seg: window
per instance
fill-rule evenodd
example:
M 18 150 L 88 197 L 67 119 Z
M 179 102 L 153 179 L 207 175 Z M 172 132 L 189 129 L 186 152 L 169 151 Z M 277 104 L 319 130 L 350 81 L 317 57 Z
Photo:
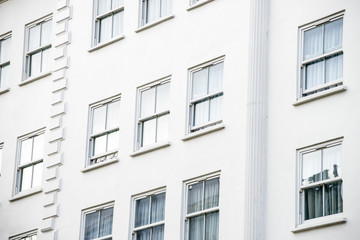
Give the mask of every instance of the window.
M 114 207 L 113 203 L 109 204 L 83 211 L 83 227 L 82 240 L 112 240 L 113 215 L 113 211 Z
M 302 43 L 300 64 L 301 62 L 300 71 L 301 69 L 300 78 L 301 78 L 300 85 L 300 97 L 306 96 L 338 86 L 342 85 L 343 71 L 343 50 L 342 46 L 343 42 L 343 20 L 342 15 L 333 16 L 310 25 L 301 28 L 301 37 Z
M 18 148 L 18 156 L 17 175 L 17 179 L 16 192 L 18 193 L 23 191 L 29 189 L 42 185 L 43 160 L 44 154 L 44 134 L 45 130 L 40 130 L 40 131 L 24 136 L 19 139 Z
M 10 237 L 10 240 L 37 240 L 37 230 L 33 230 L 35 231 L 32 231 L 22 234 L 12 237 Z
M 138 127 L 137 136 L 137 149 L 160 142 L 164 140 L 168 139 L 169 129 L 169 113 L 170 83 L 168 78 L 157 82 L 138 89 L 138 99 L 137 122 Z
M 139 22 L 140 27 L 145 25 L 156 21 L 157 20 L 169 15 L 171 12 L 171 1 L 173 0 L 140 0 L 140 24 Z
M 10 52 L 11 40 L 11 36 L 9 35 L 5 35 L 7 36 L 0 37 L 0 89 L 4 87 L 8 82 L 9 78 L 10 58 Z
M 149 193 L 134 198 L 135 207 L 134 212 L 133 238 L 133 240 L 164 240 L 164 230 L 165 208 L 165 197 L 166 195 L 165 190 L 160 190 L 155 192 Z
M 26 29 L 26 34 L 27 38 L 26 45 L 26 61 L 25 74 L 26 78 L 33 77 L 45 72 L 50 71 L 50 67 L 51 55 L 50 53 L 51 49 L 51 37 L 52 21 L 50 17 L 30 25 Z
M 189 132 L 195 132 L 204 128 L 218 124 L 222 122 L 222 110 L 223 92 L 222 88 L 223 76 L 223 69 L 224 65 L 223 58 L 203 65 L 190 70 L 189 95 L 188 93 L 189 99 L 188 103 L 189 111 Z
M 121 36 L 123 33 L 124 9 L 124 0 L 98 0 L 94 2 L 96 3 L 95 10 L 95 34 L 94 41 L 95 39 L 94 45 L 105 42 L 114 38 Z
M 3 143 L 0 143 L 0 177 L 1 175 L 1 168 L 2 164 L 3 152 Z
M 299 152 L 300 164 L 301 172 L 300 170 L 299 189 L 300 195 L 299 199 L 300 205 L 299 213 L 300 217 L 300 223 L 312 219 L 339 213 L 343 211 L 342 185 L 341 150 L 341 141 L 338 140 L 304 149 Z
M 218 240 L 219 216 L 219 176 L 212 176 L 206 178 L 200 179 L 190 182 L 186 184 L 186 212 L 185 217 L 186 229 L 185 240 Z
M 114 159 L 118 156 L 119 138 L 119 131 L 120 109 L 120 97 L 118 96 L 95 104 L 90 107 L 89 148 L 89 154 L 88 161 L 87 165 L 91 165 L 105 161 L 105 160 Z

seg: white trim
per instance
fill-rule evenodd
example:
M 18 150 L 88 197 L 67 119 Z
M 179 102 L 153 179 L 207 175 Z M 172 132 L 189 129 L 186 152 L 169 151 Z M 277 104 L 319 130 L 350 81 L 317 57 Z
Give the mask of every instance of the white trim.
M 311 101 L 331 95 L 342 92 L 348 89 L 347 88 L 347 87 L 343 85 L 342 85 L 326 90 L 312 94 L 298 99 L 293 103 L 293 106 L 297 106 Z
M 2 87 L 4 88 L 0 88 L 0 95 L 5 93 L 11 90 L 10 89 L 9 87 Z
M 9 201 L 12 202 L 16 200 L 17 200 L 36 194 L 42 192 L 43 190 L 41 186 L 33 188 L 31 188 L 20 192 L 10 198 Z
M 182 141 L 186 141 L 203 135 L 220 130 L 225 128 L 225 124 L 221 123 L 220 123 L 213 126 L 205 128 L 195 132 L 187 134 L 187 135 L 181 138 Z
M 121 40 L 125 38 L 124 34 L 119 36 L 115 37 L 107 41 L 103 42 L 100 43 L 94 46 L 89 49 L 88 48 L 88 52 L 92 52 L 96 50 L 100 49 L 106 46 L 111 45 L 111 44 Z
M 191 5 L 187 8 L 185 9 L 188 11 L 189 11 L 204 5 L 210 2 L 215 1 L 213 0 L 202 0 L 202 1 L 200 0 L 200 1 L 192 5 Z
M 114 163 L 119 162 L 119 159 L 117 158 L 113 158 L 115 159 L 106 160 L 102 162 L 91 165 L 89 165 L 82 169 L 81 172 L 86 173 L 84 172 L 88 172 L 95 169 L 100 168 L 104 166 L 106 166 Z
M 32 230 L 13 236 L 10 237 L 9 240 L 20 240 L 24 238 L 33 236 L 37 235 L 38 230 L 36 229 Z
M 152 22 L 146 24 L 142 26 L 135 30 L 136 33 L 138 33 L 146 29 L 150 28 L 159 24 L 175 17 L 174 14 L 170 14 L 172 15 L 168 15 L 160 18 Z
M 28 84 L 35 81 L 40 79 L 43 78 L 44 78 L 52 74 L 52 72 L 50 71 L 46 71 L 48 72 L 41 73 L 38 75 L 27 78 L 25 80 L 18 84 L 19 87 L 20 85 L 20 87 Z
M 317 218 L 310 220 L 308 220 L 291 230 L 291 232 L 295 233 L 309 230 L 319 228 L 328 226 L 336 224 L 344 223 L 348 220 L 347 219 L 343 213 L 338 213 L 340 214 L 336 214 L 323 217 Z
M 155 143 L 155 144 L 140 148 L 140 149 L 130 154 L 131 157 L 133 157 L 146 153 L 154 151 L 162 148 L 167 147 L 171 145 L 171 143 L 170 141 L 166 141 L 166 142 Z

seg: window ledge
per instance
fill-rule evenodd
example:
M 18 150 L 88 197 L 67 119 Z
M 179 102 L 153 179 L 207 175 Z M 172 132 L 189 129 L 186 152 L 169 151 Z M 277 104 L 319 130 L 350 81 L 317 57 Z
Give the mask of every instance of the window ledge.
M 3 87 L 5 88 L 0 88 L 0 95 L 5 93 L 9 91 L 10 89 L 11 88 L 7 88 Z
M 116 37 L 109 40 L 105 42 L 97 44 L 96 46 L 91 47 L 88 51 L 88 52 L 92 52 L 99 49 L 104 47 L 121 40 L 125 38 L 125 36 L 123 35 Z
M 153 22 L 147 24 L 135 30 L 136 33 L 140 32 L 144 30 L 152 27 L 157 25 L 170 19 L 174 18 L 174 17 L 173 13 L 172 15 L 169 15 L 161 18 Z
M 216 131 L 220 130 L 225 128 L 225 125 L 222 123 L 209 127 L 206 128 L 193 133 L 190 133 L 182 138 L 181 139 L 182 141 L 186 141 L 203 135 Z
M 100 168 L 104 166 L 109 165 L 120 161 L 119 160 L 118 158 L 113 158 L 115 159 L 112 159 L 98 163 L 91 165 L 88 166 L 81 170 L 81 172 L 85 173 L 86 172 L 96 169 Z
M 305 97 L 299 98 L 294 104 L 293 102 L 293 106 L 297 106 L 302 104 L 308 102 L 321 98 L 327 96 L 337 93 L 345 91 L 347 88 L 346 86 L 342 85 L 336 87 L 316 93 L 313 94 Z
M 35 188 L 29 189 L 22 192 L 18 193 L 10 198 L 9 201 L 12 202 L 29 196 L 42 192 L 42 188 L 41 187 L 37 187 Z
M 17 85 L 22 86 L 23 86 L 35 81 L 45 77 L 51 75 L 51 71 L 47 71 L 49 72 L 45 72 L 40 74 L 33 77 L 28 78 L 22 82 Z
M 339 213 L 341 214 L 337 214 L 319 218 L 307 221 L 304 223 L 299 225 L 291 231 L 294 233 L 305 231 L 309 230 L 323 227 L 336 224 L 345 223 L 347 220 L 343 213 Z
M 201 1 L 188 7 L 186 10 L 189 11 L 199 7 L 215 0 L 203 0 L 205 1 Z
M 171 145 L 171 143 L 170 141 L 166 141 L 166 142 L 157 143 L 146 147 L 144 147 L 136 151 L 129 155 L 132 157 L 133 157 L 146 153 L 160 149 Z

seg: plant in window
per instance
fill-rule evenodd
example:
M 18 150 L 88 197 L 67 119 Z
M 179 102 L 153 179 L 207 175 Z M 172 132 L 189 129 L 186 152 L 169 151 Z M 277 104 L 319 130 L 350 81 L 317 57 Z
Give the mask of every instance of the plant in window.
M 0 89 L 4 86 L 5 86 L 8 81 L 9 77 L 10 59 L 10 51 L 11 39 L 10 35 L 5 37 L 1 39 L 0 37 Z

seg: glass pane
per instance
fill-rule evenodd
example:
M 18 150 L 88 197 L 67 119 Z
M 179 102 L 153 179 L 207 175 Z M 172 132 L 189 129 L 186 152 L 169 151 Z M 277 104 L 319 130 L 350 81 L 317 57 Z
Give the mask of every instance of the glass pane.
M 100 237 L 112 234 L 113 216 L 113 208 L 109 208 L 107 209 L 101 210 L 100 215 L 100 220 L 99 233 L 99 237 Z
M 210 208 L 217 207 L 219 204 L 219 178 L 214 178 L 216 179 L 213 179 L 205 181 L 205 197 L 204 202 L 205 200 L 204 206 L 205 204 L 204 209 L 208 209 Z
M 215 97 L 210 100 L 210 121 L 221 120 L 222 118 L 222 105 L 223 97 L 222 95 L 220 96 Z
M 104 18 L 100 20 L 100 31 L 99 42 L 103 42 L 108 40 L 111 39 L 112 35 L 112 17 L 111 15 L 109 16 Z
M 302 158 L 302 185 L 304 185 L 319 181 L 321 181 L 321 150 L 313 152 L 311 152 L 303 155 Z
M 107 136 L 106 134 L 95 138 L 94 139 L 94 148 L 93 155 L 97 155 L 102 154 L 106 152 L 106 140 Z
M 162 116 L 157 119 L 158 123 L 157 124 L 157 137 L 156 141 L 159 142 L 163 140 L 164 140 L 168 139 L 169 135 L 169 114 L 167 114 Z
M 318 26 L 318 27 L 308 30 L 304 32 L 304 41 L 303 56 L 303 60 L 309 59 L 315 55 L 321 54 L 323 49 L 322 30 L 322 26 Z
M 343 207 L 342 188 L 342 182 L 336 182 L 329 184 L 325 185 L 325 205 L 324 203 L 325 211 L 325 215 L 329 215 L 333 214 L 340 213 L 343 211 Z
M 149 224 L 149 209 L 150 199 L 149 197 L 145 197 L 147 198 L 140 199 L 136 201 L 135 218 L 135 227 L 143 226 L 144 225 Z
M 155 110 L 155 88 L 151 88 L 149 89 L 141 92 L 141 106 L 140 117 L 145 117 L 154 114 Z
M 34 187 L 41 186 L 42 182 L 43 165 L 43 163 L 41 162 L 39 163 L 34 165 L 33 176 L 33 180 L 32 187 Z
M 48 21 L 47 21 L 42 24 L 41 35 L 41 46 L 43 46 L 51 43 L 51 37 L 52 21 L 50 20 Z
M 332 147 L 328 148 L 327 148 L 323 150 L 323 179 L 333 179 L 333 178 L 341 176 L 341 165 L 340 161 L 341 155 L 341 145 L 340 145 Z
M 152 230 L 152 236 L 151 240 L 164 240 L 164 225 L 160 225 L 160 226 L 153 227 Z
M 119 131 L 114 131 L 116 132 L 113 132 L 107 135 L 108 137 L 108 142 L 107 151 L 115 150 L 119 148 Z
M 84 240 L 89 240 L 94 239 L 98 237 L 98 231 L 99 221 L 98 223 L 99 217 L 99 211 L 98 211 L 86 215 L 85 223 L 84 236 Z
M 136 240 L 150 240 L 150 229 L 144 229 L 146 230 L 137 231 L 136 234 Z
M 159 18 L 160 18 L 160 14 L 161 0 L 147 0 L 147 19 L 146 23 L 152 22 L 153 21 Z
M 170 0 L 162 0 L 161 3 L 161 17 L 168 15 L 171 13 L 171 7 L 172 1 Z
M 212 213 L 206 214 L 205 221 L 205 240 L 218 240 L 218 227 L 219 220 L 218 218 L 219 212 L 214 212 Z
M 193 73 L 192 80 L 192 99 L 196 99 L 205 95 L 207 95 L 208 91 L 207 92 L 208 78 L 208 68 L 204 68 L 206 69 L 203 69 Z
M 34 76 L 38 75 L 41 71 L 41 59 L 42 51 L 35 53 L 31 55 L 30 56 L 30 75 L 28 76 Z
M 304 210 L 305 214 L 304 219 L 307 220 L 323 216 L 323 200 L 322 187 L 314 187 L 316 188 L 306 189 L 305 192 L 305 199 Z
M 32 160 L 33 158 L 33 161 L 41 159 L 43 159 L 44 155 L 44 134 L 41 134 L 41 135 L 34 137 L 33 155 Z
M 329 82 L 340 79 L 343 77 L 343 56 L 342 54 L 339 54 L 326 58 L 326 82 Z
M 94 109 L 93 112 L 92 133 L 94 133 L 101 132 L 105 130 L 106 112 L 106 107 L 105 105 Z
M 1 173 L 1 169 L 2 161 L 3 149 L 0 149 L 0 175 Z
M 204 216 L 202 215 L 195 217 L 189 219 L 189 240 L 203 240 L 203 236 L 204 220 Z
M 209 100 L 206 100 L 195 104 L 194 107 L 194 115 L 193 126 L 198 126 L 207 123 L 209 120 Z
M 116 102 L 109 103 L 108 105 L 107 120 L 106 129 L 110 129 L 115 128 L 119 126 L 120 116 L 120 101 L 116 101 Z
M 11 38 L 8 38 L 1 41 L 0 42 L 0 48 L 1 46 L 0 53 L 0 63 L 2 63 L 10 60 L 10 52 L 11 42 Z
M 323 73 L 323 60 L 319 60 L 319 61 L 314 62 L 307 65 L 306 68 L 306 78 L 305 89 L 310 89 L 314 87 L 316 87 L 322 84 L 324 84 Z
M 154 118 L 154 119 L 143 122 L 142 137 L 142 145 L 140 146 L 146 146 L 152 144 L 153 144 L 157 141 L 155 140 L 156 136 L 156 118 Z
M 151 197 L 151 216 L 150 223 L 154 223 L 156 222 L 163 221 L 164 220 L 165 204 L 165 193 L 160 193 L 162 194 L 158 194 Z
M 33 27 L 29 29 L 28 49 L 28 51 L 31 51 L 40 47 L 40 25 L 37 25 Z
M 221 62 L 209 68 L 209 93 L 217 92 L 218 91 L 222 90 L 223 71 L 224 62 Z
M 32 172 L 32 166 L 28 166 L 30 167 L 23 168 L 21 171 L 21 176 L 20 191 L 25 191 L 23 190 L 29 189 L 31 188 Z
M 20 161 L 20 165 L 30 162 L 32 159 L 32 143 L 33 139 L 31 138 L 28 139 L 23 141 L 21 141 L 21 146 Z
M 165 83 L 167 84 L 160 85 L 157 87 L 156 106 L 156 112 L 159 112 L 164 111 L 169 109 L 169 105 L 170 89 L 170 83 Z
M 123 21 L 124 13 L 125 12 L 121 11 L 115 14 L 114 13 L 113 20 L 113 30 L 112 37 L 114 37 L 119 36 L 123 34 Z
M 124 0 L 112 0 L 112 9 L 115 9 L 124 5 Z
M 9 64 L 7 65 L 2 67 L 0 70 L 1 75 L 0 76 L 0 87 L 4 86 L 9 83 L 9 78 L 10 74 L 9 76 L 10 65 Z
M 50 55 L 51 49 L 49 48 L 42 51 L 42 62 L 41 71 L 44 72 L 50 70 L 50 65 L 51 57 L 51 53 Z
M 324 47 L 324 51 L 327 52 L 331 51 L 342 46 L 343 19 L 342 18 L 337 20 L 336 20 L 327 24 L 325 24 L 325 36 Z
M 198 183 L 188 186 L 188 190 L 187 209 L 187 214 L 203 210 L 202 204 L 203 198 L 203 182 L 199 182 L 201 183 Z
M 98 15 L 100 15 L 107 12 L 111 10 L 111 0 L 98 0 Z

